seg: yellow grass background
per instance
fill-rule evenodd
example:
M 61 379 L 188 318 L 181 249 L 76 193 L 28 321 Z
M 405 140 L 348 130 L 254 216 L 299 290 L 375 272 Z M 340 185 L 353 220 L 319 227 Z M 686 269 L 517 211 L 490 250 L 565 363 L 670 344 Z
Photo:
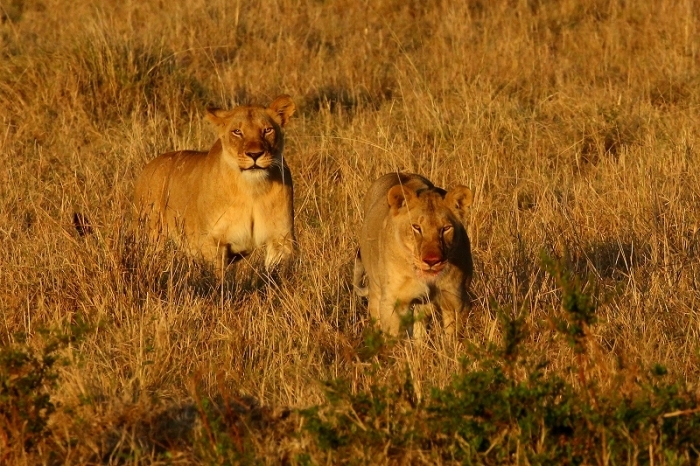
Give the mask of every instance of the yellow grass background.
M 526 313 L 531 330 L 526 349 L 545 355 L 562 372 L 573 363 L 573 352 L 552 328 L 551 318 L 559 312 L 558 288 L 539 262 L 542 250 L 563 261 L 595 291 L 599 322 L 591 331 L 592 376 L 608 387 L 658 361 L 668 367 L 671 376 L 695 386 L 699 374 L 700 194 L 698 134 L 700 130 L 700 4 L 693 1 L 512 0 L 420 1 L 277 0 L 268 2 L 183 0 L 130 2 L 39 0 L 0 0 L 0 283 L 1 343 L 10 344 L 23 332 L 30 346 L 41 346 L 40 328 L 64 329 L 83 319 L 91 330 L 68 349 L 52 399 L 63 406 L 52 419 L 52 446 L 67 465 L 118 461 L 115 450 L 141 451 L 126 463 L 155 462 L 150 441 L 158 435 L 158 413 L 223 391 L 248 395 L 267 407 L 304 407 L 323 401 L 321 381 L 341 377 L 357 389 L 410 372 L 419 395 L 449 382 L 468 346 L 501 341 L 496 312 Z M 261 263 L 242 264 L 221 287 L 211 271 L 174 250 L 158 251 L 133 236 L 130 207 L 134 179 L 148 160 L 169 149 L 209 149 L 215 134 L 202 118 L 205 107 L 269 102 L 280 93 L 290 93 L 299 108 L 286 130 L 286 159 L 293 173 L 299 257 L 294 276 L 276 287 L 250 283 Z M 352 295 L 351 276 L 364 191 L 377 176 L 396 169 L 421 173 L 440 186 L 469 185 L 476 194 L 469 225 L 476 270 L 472 309 L 457 346 L 448 345 L 436 331 L 425 345 L 402 341 L 380 359 L 359 357 L 370 321 L 364 303 Z M 48 461 L 47 445 L 28 455 L 14 449 L 8 458 L 25 465 Z M 73 212 L 86 214 L 95 234 L 80 238 L 72 223 Z M 296 447 L 289 445 L 257 445 L 272 463 Z M 173 462 L 195 461 L 187 444 L 173 450 Z

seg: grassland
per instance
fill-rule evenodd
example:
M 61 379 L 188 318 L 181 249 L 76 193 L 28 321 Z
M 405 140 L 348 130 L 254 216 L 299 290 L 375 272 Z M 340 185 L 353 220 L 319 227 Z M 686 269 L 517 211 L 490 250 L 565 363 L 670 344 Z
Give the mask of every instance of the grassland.
M 45 377 L 19 391 L 17 400 L 45 393 L 51 399 L 31 399 L 40 421 L 35 427 L 5 412 L 0 437 L 0 461 L 9 464 L 80 464 L 290 463 L 447 464 L 465 459 L 439 442 L 394 444 L 392 436 L 354 441 L 351 432 L 401 431 L 438 390 L 452 390 L 455 378 L 502 367 L 481 355 L 513 339 L 499 315 L 520 317 L 519 353 L 547 362 L 546 366 L 503 363 L 509 380 L 525 381 L 535 372 L 554 378 L 595 399 L 644 396 L 649 370 L 660 363 L 687 401 L 696 398 L 700 368 L 700 117 L 700 4 L 692 1 L 513 0 L 419 1 L 280 0 L 268 2 L 184 0 L 129 2 L 42 0 L 0 0 L 0 308 L 3 348 L 15 355 L 2 360 L 6 384 L 46 369 Z M 134 179 L 147 161 L 167 149 L 208 149 L 215 135 L 201 117 L 208 104 L 226 107 L 248 102 L 268 103 L 281 92 L 292 95 L 299 109 L 287 128 L 286 159 L 294 175 L 299 259 L 293 276 L 276 286 L 258 286 L 253 278 L 262 264 L 254 259 L 230 272 L 223 287 L 210 270 L 173 249 L 157 250 L 134 236 L 129 205 Z M 351 294 L 351 265 L 361 218 L 361 198 L 372 179 L 392 170 L 418 171 L 442 187 L 465 183 L 476 193 L 468 227 L 475 259 L 472 309 L 457 344 L 449 344 L 436 330 L 427 341 L 377 345 L 364 303 Z M 651 423 L 645 435 L 629 432 L 627 456 L 609 456 L 606 441 L 582 446 L 570 462 L 682 464 L 697 461 L 697 445 L 669 451 Z M 567 292 L 558 268 L 580 278 L 576 290 L 593 301 L 597 319 L 573 345 L 559 325 Z M 472 449 L 472 462 L 535 464 L 547 458 L 527 454 L 539 444 L 513 446 L 507 456 L 493 457 L 510 430 L 496 429 Z M 402 408 L 369 422 L 351 409 L 365 393 Z M 94 234 L 81 237 L 72 224 L 76 211 L 89 217 Z M 658 420 L 691 418 L 659 403 Z M 47 348 L 61 333 L 73 335 Z M 542 442 L 552 432 L 539 426 Z

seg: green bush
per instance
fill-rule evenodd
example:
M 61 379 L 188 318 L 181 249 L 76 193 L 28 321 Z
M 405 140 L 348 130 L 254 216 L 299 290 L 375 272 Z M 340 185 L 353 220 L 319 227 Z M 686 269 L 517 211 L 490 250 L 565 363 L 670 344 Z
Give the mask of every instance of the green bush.
M 20 345 L 10 345 L 0 348 L 0 427 L 7 434 L 6 445 L 22 445 L 26 450 L 30 450 L 48 433 L 47 422 L 49 417 L 56 409 L 50 398 L 49 389 L 55 385 L 56 375 L 54 371 L 56 344 L 49 344 L 38 354 Z
M 40 350 L 31 349 L 24 341 L 24 335 L 15 335 L 17 342 L 0 347 L 0 432 L 4 433 L 0 440 L 6 451 L 9 447 L 26 452 L 34 450 L 39 442 L 50 434 L 48 423 L 50 416 L 55 412 L 57 407 L 51 399 L 51 390 L 57 386 L 56 364 L 59 360 L 58 354 L 68 343 L 76 340 L 82 333 L 84 326 L 80 323 L 71 329 L 68 334 L 53 334 L 48 331 L 40 331 L 46 342 Z

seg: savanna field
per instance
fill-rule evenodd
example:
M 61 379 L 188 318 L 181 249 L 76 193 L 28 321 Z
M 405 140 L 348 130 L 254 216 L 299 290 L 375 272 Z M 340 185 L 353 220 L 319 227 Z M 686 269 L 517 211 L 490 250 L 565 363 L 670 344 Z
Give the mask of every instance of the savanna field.
M 521 0 L 411 1 L 281 0 L 272 2 L 179 0 L 131 2 L 40 0 L 0 0 L 0 464 L 697 464 L 700 455 L 700 3 L 689 0 Z M 298 253 L 291 276 L 272 284 L 264 280 L 261 253 L 230 269 L 223 284 L 210 267 L 171 246 L 157 247 L 144 240 L 131 212 L 134 181 L 146 163 L 160 153 L 181 149 L 209 150 L 216 134 L 203 117 L 207 107 L 269 102 L 283 92 L 292 96 L 298 109 L 286 127 L 285 158 L 293 174 Z M 470 309 L 454 342 L 433 325 L 425 341 L 385 339 L 372 325 L 365 301 L 352 294 L 352 269 L 366 189 L 381 174 L 397 170 L 420 173 L 441 187 L 468 185 L 476 194 L 467 221 L 475 267 Z

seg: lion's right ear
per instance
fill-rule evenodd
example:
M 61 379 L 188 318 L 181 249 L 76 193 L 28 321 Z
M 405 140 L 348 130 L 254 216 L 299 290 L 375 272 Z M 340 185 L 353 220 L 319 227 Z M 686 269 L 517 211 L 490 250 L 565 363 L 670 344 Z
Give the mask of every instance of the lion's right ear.
M 205 118 L 214 126 L 218 133 L 224 132 L 229 121 L 230 116 L 230 112 L 228 111 L 217 108 L 208 108 L 206 112 Z
M 411 200 L 415 198 L 415 193 L 406 187 L 399 185 L 395 185 L 388 191 L 387 198 L 388 203 L 391 209 L 394 214 L 398 212 L 398 210 L 408 204 Z
M 296 109 L 296 106 L 289 95 L 284 94 L 279 96 L 271 103 L 269 108 L 275 121 L 283 128 L 294 113 Z
M 455 187 L 446 194 L 445 201 L 449 208 L 464 216 L 466 212 L 467 207 L 471 206 L 473 202 L 473 193 L 468 187 L 460 185 Z

